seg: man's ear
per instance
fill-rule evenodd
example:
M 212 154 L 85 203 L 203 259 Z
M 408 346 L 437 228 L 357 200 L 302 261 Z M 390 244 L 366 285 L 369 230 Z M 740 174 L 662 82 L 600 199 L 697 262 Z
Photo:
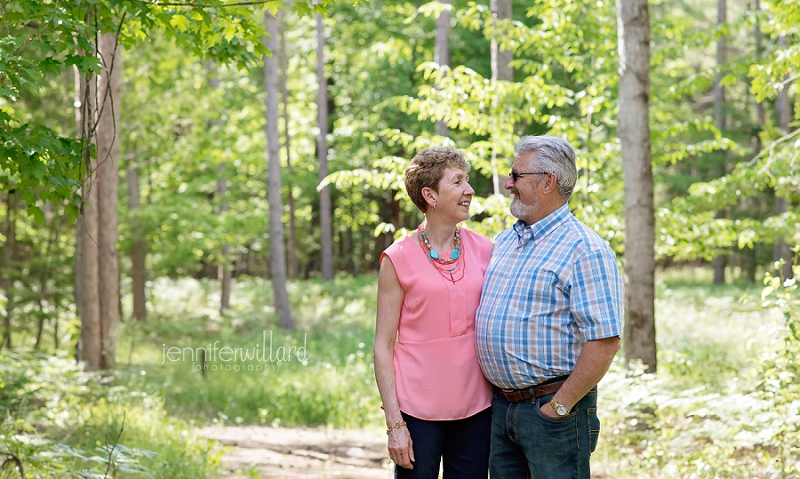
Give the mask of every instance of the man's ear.
M 544 186 L 544 190 L 545 194 L 549 194 L 557 189 L 558 183 L 557 177 L 553 174 L 547 174 L 546 181 Z

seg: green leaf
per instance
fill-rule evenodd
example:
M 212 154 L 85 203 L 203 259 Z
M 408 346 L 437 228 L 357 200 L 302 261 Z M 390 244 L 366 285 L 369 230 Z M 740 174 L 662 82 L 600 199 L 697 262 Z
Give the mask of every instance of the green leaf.
M 180 14 L 175 14 L 170 20 L 170 25 L 177 28 L 179 31 L 184 32 L 186 31 L 190 24 L 190 22 L 185 16 Z

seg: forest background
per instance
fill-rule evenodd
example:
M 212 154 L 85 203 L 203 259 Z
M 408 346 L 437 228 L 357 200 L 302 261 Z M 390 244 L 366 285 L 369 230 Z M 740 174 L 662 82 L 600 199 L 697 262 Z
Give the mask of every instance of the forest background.
M 616 477 L 797 477 L 799 412 L 796 354 L 800 351 L 800 310 L 792 269 L 800 241 L 797 94 L 799 5 L 795 2 L 649 2 L 546 0 L 531 2 L 269 2 L 2 1 L 0 57 L 0 175 L 2 179 L 0 291 L 2 338 L 0 458 L 5 472 L 24 466 L 31 478 L 83 473 L 177 477 L 214 476 L 219 459 L 191 428 L 209 422 L 378 428 L 382 424 L 370 353 L 377 260 L 383 248 L 423 220 L 403 192 L 402 172 L 416 150 L 447 143 L 463 149 L 474 168 L 470 179 L 476 193 L 469 227 L 492 237 L 511 223 L 501 184 L 513 159 L 513 143 L 520 135 L 549 133 L 569 139 L 578 151 L 579 180 L 570 208 L 617 250 L 630 292 L 645 302 L 639 324 L 630 319 L 631 298 L 626 298 L 626 339 L 642 333 L 643 350 L 626 349 L 609 374 L 608 416 L 598 457 Z M 650 51 L 636 77 L 644 86 L 645 122 L 630 117 L 620 54 L 625 41 L 624 10 L 632 5 L 643 11 Z M 167 359 L 167 348 L 253 347 L 268 335 L 276 347 L 307 352 L 261 362 L 272 371 L 247 372 L 253 361 L 202 357 Z M 625 118 L 650 144 L 633 163 L 621 129 Z M 643 227 L 628 228 L 635 195 L 650 199 Z M 189 365 L 239 365 L 244 373 L 190 374 Z M 647 263 L 656 266 L 639 281 L 630 275 Z

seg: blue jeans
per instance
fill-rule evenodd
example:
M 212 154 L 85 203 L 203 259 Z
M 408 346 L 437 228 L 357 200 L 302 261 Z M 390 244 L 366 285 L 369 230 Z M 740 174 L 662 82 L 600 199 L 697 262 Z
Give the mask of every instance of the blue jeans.
M 540 407 L 549 402 L 553 395 L 547 395 L 537 399 L 512 403 L 496 392 L 492 404 L 492 430 L 490 464 L 491 477 L 505 479 L 590 479 L 590 456 L 596 447 L 600 426 L 596 408 L 597 400 L 596 386 L 577 404 L 566 418 L 551 418 L 540 411 Z
M 486 479 L 488 474 L 488 465 L 492 416 L 489 408 L 472 416 L 460 420 L 444 421 L 432 421 L 418 419 L 403 413 L 403 418 L 406 422 L 412 439 L 414 456 L 413 469 L 406 469 L 395 465 L 395 478 L 400 479 L 412 478 L 417 479 L 438 479 L 440 462 L 443 462 L 443 479 Z

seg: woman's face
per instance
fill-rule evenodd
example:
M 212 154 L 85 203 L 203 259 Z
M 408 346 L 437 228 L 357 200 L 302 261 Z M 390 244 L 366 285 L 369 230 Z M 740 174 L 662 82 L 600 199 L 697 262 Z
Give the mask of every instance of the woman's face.
M 472 198 L 475 193 L 468 181 L 468 174 L 460 168 L 448 167 L 443 173 L 438 185 L 438 192 L 434 193 L 436 198 L 436 213 L 444 215 L 460 222 L 469 218 L 469 209 Z

